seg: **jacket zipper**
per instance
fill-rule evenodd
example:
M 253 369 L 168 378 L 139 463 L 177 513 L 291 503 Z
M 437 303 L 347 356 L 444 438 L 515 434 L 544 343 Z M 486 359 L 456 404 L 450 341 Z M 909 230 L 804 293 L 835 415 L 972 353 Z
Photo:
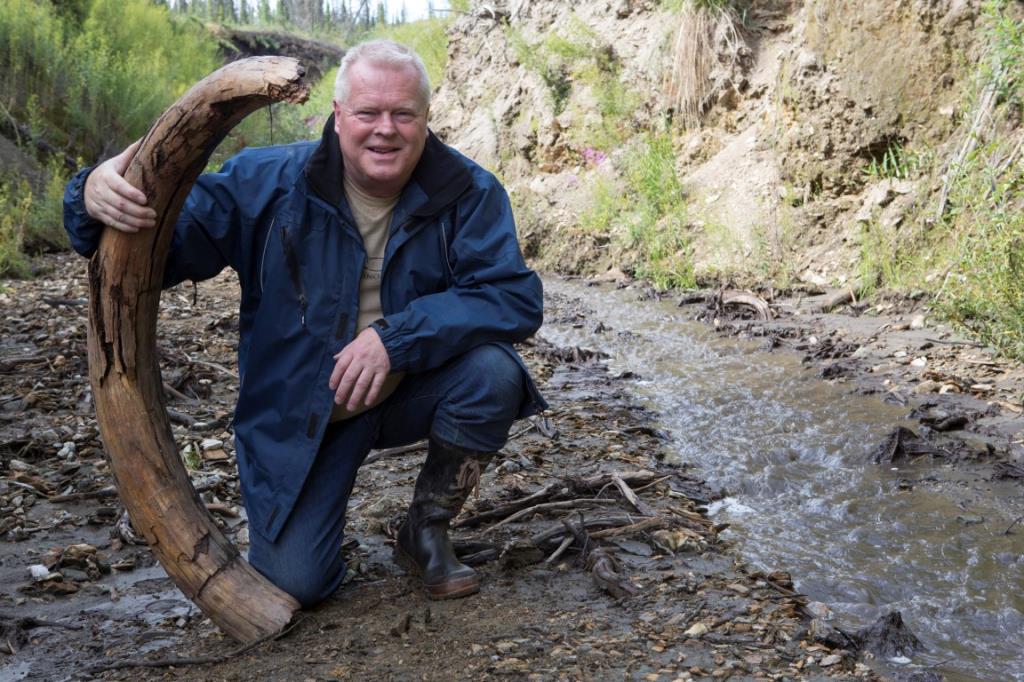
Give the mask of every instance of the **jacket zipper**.
M 306 329 L 306 322 L 307 300 L 296 254 L 288 236 L 288 232 L 286 227 L 282 227 L 281 233 L 286 262 L 289 273 L 289 277 L 299 297 L 300 311 L 300 321 L 303 328 Z

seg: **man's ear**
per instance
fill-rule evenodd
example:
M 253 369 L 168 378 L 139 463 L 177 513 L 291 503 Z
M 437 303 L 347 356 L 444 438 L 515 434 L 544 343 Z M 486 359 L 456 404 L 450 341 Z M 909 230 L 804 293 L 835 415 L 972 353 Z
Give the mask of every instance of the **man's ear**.
M 341 104 L 336 100 L 332 100 L 332 105 L 334 116 L 334 129 L 339 138 L 341 135 L 341 122 L 343 118 Z

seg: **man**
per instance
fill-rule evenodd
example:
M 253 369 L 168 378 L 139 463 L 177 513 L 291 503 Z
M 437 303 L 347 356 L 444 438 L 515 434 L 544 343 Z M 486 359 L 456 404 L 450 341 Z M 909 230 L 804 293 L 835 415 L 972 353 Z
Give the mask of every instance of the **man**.
M 457 514 L 491 455 L 504 444 L 512 422 L 546 407 L 510 343 L 528 338 L 542 323 L 541 281 L 523 262 L 506 193 L 492 175 L 441 142 L 427 128 L 430 84 L 419 56 L 395 42 L 377 40 L 350 49 L 342 61 L 335 86 L 334 111 L 319 141 L 242 151 L 217 173 L 203 175 L 192 190 L 177 225 L 166 269 L 165 286 L 212 277 L 227 266 L 237 271 L 240 283 L 239 397 L 235 417 L 236 446 L 243 497 L 250 523 L 250 563 L 305 606 L 324 600 L 341 584 L 345 569 L 340 553 L 346 506 L 358 468 L 371 447 L 389 447 L 429 437 L 429 451 L 396 544 L 396 557 L 419 575 L 430 598 L 456 598 L 479 591 L 479 575 L 457 560 L 448 537 L 449 521 Z M 155 226 L 145 195 L 122 179 L 134 147 L 72 179 L 65 194 L 65 225 L 75 249 L 87 257 L 96 250 L 103 224 L 129 233 Z

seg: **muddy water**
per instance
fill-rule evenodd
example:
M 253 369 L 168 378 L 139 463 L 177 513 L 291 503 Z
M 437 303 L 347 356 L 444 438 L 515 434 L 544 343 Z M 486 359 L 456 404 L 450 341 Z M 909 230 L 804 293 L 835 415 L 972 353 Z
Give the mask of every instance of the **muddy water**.
M 709 507 L 717 521 L 733 524 L 726 535 L 737 539 L 738 550 L 757 567 L 792 571 L 800 591 L 832 608 L 834 624 L 849 631 L 867 625 L 884 613 L 896 609 L 928 650 L 911 658 L 877 662 L 883 672 L 908 674 L 926 670 L 943 674 L 948 681 L 1024 680 L 1024 527 L 1009 535 L 1004 533 L 1024 507 L 1020 485 L 990 482 L 987 472 L 927 463 L 896 467 L 872 465 L 871 453 L 894 425 L 905 422 L 906 410 L 822 381 L 790 354 L 759 352 L 759 344 L 717 338 L 706 326 L 684 320 L 679 309 L 670 303 L 638 302 L 638 292 L 627 289 L 618 291 L 551 279 L 546 282 L 548 296 L 579 300 L 584 317 L 547 321 L 539 336 L 558 343 L 606 351 L 612 370 L 636 372 L 640 394 L 659 412 L 673 439 L 670 448 L 728 496 Z

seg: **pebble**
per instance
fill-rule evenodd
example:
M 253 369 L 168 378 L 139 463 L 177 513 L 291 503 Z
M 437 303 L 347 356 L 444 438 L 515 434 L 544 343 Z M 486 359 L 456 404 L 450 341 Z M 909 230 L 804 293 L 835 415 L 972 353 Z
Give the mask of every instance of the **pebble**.
M 37 582 L 45 580 L 50 577 L 51 573 L 47 567 L 41 564 L 29 565 L 29 569 L 32 579 Z
M 841 656 L 837 654 L 832 654 L 825 657 L 819 662 L 822 667 L 829 667 L 836 664 L 842 660 Z
M 206 438 L 201 441 L 201 446 L 202 450 L 206 451 L 211 450 L 222 448 L 224 444 L 222 440 L 214 438 Z
M 702 635 L 707 633 L 709 630 L 708 626 L 704 623 L 696 623 L 687 630 L 684 635 L 688 637 L 698 637 Z
M 25 472 L 31 470 L 31 466 L 24 462 L 20 460 L 11 458 L 8 464 L 9 468 L 13 471 L 18 471 Z

